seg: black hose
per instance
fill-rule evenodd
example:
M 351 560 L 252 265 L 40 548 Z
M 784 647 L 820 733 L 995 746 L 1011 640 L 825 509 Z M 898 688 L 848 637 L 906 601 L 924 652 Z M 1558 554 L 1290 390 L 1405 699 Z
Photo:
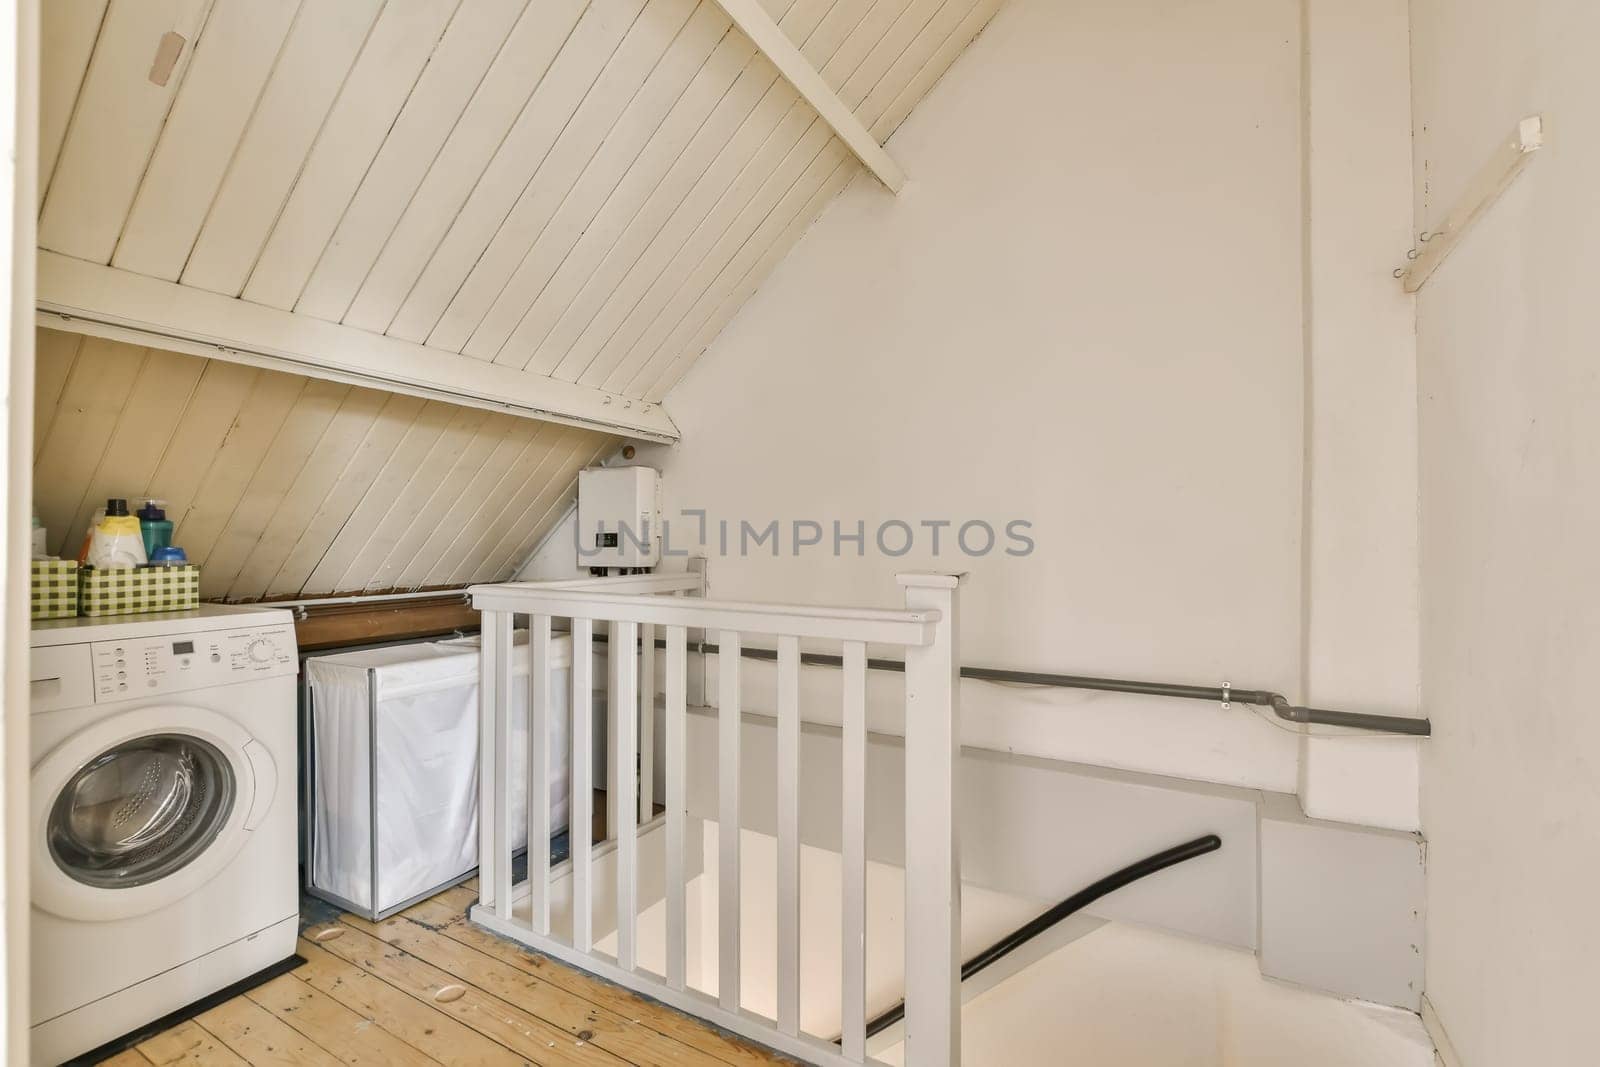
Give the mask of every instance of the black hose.
M 1222 840 L 1216 834 L 1209 834 L 1137 861 L 1093 883 L 1054 906 L 964 963 L 961 969 L 961 979 L 965 981 L 1003 957 L 1073 914 L 1112 892 L 1133 882 L 1177 864 L 1220 849 Z M 903 1001 L 868 1021 L 864 1031 L 870 1038 L 904 1018 L 905 1006 Z

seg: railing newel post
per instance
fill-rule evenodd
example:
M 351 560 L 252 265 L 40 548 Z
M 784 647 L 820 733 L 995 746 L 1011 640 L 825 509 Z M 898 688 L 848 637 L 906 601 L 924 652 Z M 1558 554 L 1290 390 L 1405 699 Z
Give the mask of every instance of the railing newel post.
M 962 575 L 911 573 L 898 575 L 908 610 L 938 613 L 931 642 L 906 648 L 905 775 L 906 790 L 905 851 L 905 942 L 906 1062 L 928 1067 L 958 1067 L 961 1053 L 960 972 L 961 895 L 956 793 L 960 743 L 959 686 L 959 586 Z

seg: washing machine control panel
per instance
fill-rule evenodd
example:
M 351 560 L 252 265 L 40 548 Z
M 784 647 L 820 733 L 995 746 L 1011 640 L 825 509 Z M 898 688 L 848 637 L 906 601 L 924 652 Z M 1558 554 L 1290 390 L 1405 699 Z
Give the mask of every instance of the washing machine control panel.
M 97 702 L 225 685 L 233 682 L 297 672 L 296 648 L 292 626 L 280 626 L 97 642 L 91 645 Z

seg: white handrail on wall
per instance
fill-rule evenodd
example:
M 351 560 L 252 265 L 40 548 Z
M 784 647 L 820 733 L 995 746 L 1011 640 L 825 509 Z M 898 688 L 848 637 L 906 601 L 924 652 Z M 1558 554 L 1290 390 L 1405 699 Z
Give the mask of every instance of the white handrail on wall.
M 655 595 L 703 591 L 701 574 L 604 579 L 473 586 L 469 591 L 482 616 L 479 900 L 470 919 L 528 946 L 808 1062 L 841 1066 L 869 1063 L 865 1050 L 865 901 L 866 645 L 899 645 L 906 661 L 905 1063 L 926 1067 L 959 1064 L 960 899 L 954 780 L 959 747 L 958 666 L 958 575 L 913 573 L 899 575 L 906 602 L 902 610 L 741 603 Z M 714 630 L 719 648 L 719 825 L 724 829 L 740 825 L 740 646 L 746 633 L 777 638 L 777 1018 L 767 1018 L 740 1006 L 740 834 L 718 833 L 718 997 L 711 997 L 687 984 L 685 840 L 688 630 Z M 552 882 L 548 849 L 528 849 L 528 881 L 512 884 L 511 646 L 515 616 L 528 616 L 531 663 L 527 774 L 528 841 L 548 840 L 550 753 L 547 749 L 552 619 L 572 620 L 571 827 L 587 828 L 591 818 L 591 651 L 595 623 L 609 623 L 608 706 L 616 720 L 610 736 L 611 780 L 629 794 L 607 804 L 615 847 L 616 952 L 610 955 L 595 948 L 595 898 L 614 892 L 595 884 L 595 856 L 589 832 L 572 833 L 570 936 L 551 931 Z M 800 1026 L 800 643 L 801 639 L 839 646 L 843 655 L 842 1036 L 838 1045 Z M 634 772 L 651 766 L 656 627 L 665 634 L 665 973 L 658 975 L 638 966 L 638 847 L 642 824 L 651 822 L 653 783 Z

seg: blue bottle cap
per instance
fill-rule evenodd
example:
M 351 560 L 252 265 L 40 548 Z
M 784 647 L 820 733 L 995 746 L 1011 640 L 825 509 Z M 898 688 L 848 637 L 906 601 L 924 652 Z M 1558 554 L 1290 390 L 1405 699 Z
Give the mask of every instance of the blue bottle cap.
M 177 546 L 163 546 L 155 549 L 151 555 L 150 560 L 151 564 L 176 565 L 183 565 L 187 563 L 186 555 L 183 549 Z

